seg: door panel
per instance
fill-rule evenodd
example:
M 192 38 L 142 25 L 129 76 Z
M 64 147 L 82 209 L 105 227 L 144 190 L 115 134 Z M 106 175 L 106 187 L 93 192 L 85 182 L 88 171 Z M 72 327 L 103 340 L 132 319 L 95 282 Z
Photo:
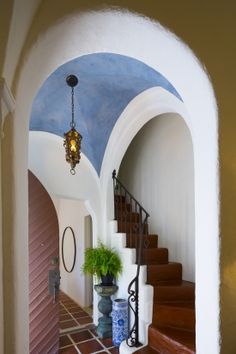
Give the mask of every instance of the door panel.
M 55 257 L 59 256 L 59 232 L 57 216 L 53 203 L 48 193 L 36 177 L 29 171 L 28 175 L 29 181 L 29 324 L 29 330 L 30 354 L 57 354 L 59 346 L 59 303 L 57 298 L 54 302 L 54 294 L 49 294 L 49 270 L 54 270 L 59 271 L 59 264 L 55 262 Z

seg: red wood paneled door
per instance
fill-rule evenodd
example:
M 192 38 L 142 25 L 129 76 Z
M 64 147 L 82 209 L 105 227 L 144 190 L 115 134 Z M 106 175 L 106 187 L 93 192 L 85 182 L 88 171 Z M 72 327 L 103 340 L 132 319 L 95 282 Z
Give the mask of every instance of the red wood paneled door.
M 51 284 L 51 295 L 49 292 L 49 273 L 59 274 L 59 266 L 58 262 L 59 248 L 59 232 L 57 216 L 53 203 L 48 193 L 36 177 L 29 171 L 28 175 L 29 181 L 29 320 L 30 324 L 29 333 L 30 349 L 29 347 L 30 354 L 54 354 L 58 353 L 59 341 L 59 307 L 58 298 L 54 299 L 54 285 Z M 55 289 L 57 291 L 57 283 Z

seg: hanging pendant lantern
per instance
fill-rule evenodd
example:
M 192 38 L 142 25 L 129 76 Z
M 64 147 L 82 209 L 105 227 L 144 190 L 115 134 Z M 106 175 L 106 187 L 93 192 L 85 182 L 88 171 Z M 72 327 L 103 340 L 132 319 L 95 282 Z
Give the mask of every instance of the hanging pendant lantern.
M 71 169 L 70 171 L 73 176 L 76 172 L 75 170 L 76 164 L 78 164 L 79 163 L 81 156 L 80 157 L 81 151 L 81 143 L 82 137 L 78 131 L 76 131 L 75 127 L 76 125 L 74 119 L 74 88 L 78 83 L 78 79 L 77 77 L 73 75 L 69 75 L 66 79 L 67 84 L 71 87 L 71 99 L 72 115 L 72 119 L 70 124 L 71 128 L 67 133 L 64 133 L 64 145 L 66 153 L 66 160 L 69 164 L 70 162 Z

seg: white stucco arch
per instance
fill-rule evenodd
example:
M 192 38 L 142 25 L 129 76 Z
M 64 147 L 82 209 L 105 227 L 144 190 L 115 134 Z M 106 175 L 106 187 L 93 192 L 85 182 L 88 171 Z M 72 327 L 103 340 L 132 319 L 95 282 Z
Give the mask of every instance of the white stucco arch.
M 106 207 L 107 217 L 105 214 L 104 219 L 112 220 L 113 214 L 112 184 L 111 177 L 114 167 L 118 170 L 123 157 L 129 145 L 137 133 L 145 124 L 149 120 L 161 114 L 173 112 L 177 113 L 183 118 L 189 129 L 192 138 L 194 158 L 195 196 L 195 244 L 196 250 L 195 254 L 196 260 L 196 307 L 197 329 L 196 333 L 198 337 L 197 345 L 197 349 L 200 353 L 204 353 L 207 343 L 202 340 L 204 333 L 210 324 L 214 324 L 212 335 L 218 333 L 219 300 L 218 289 L 219 284 L 218 263 L 217 219 L 218 215 L 217 206 L 217 171 L 216 154 L 217 148 L 216 143 L 209 146 L 209 136 L 206 132 L 205 121 L 202 125 L 202 131 L 199 127 L 199 122 L 194 119 L 192 112 L 187 111 L 184 103 L 162 88 L 155 87 L 145 91 L 133 99 L 122 113 L 114 128 L 110 137 L 104 158 L 101 171 L 102 195 L 107 200 L 103 203 Z M 215 351 L 212 350 L 212 341 L 209 348 L 213 352 L 218 352 L 217 346 L 220 344 L 215 342 Z M 206 319 L 204 309 L 207 305 L 208 311 L 208 315 Z M 207 257 L 206 247 L 211 255 L 211 257 Z M 211 235 L 211 239 L 206 239 L 206 235 Z M 209 318 L 209 325 L 206 324 Z M 206 256 L 202 257 L 204 253 Z
M 191 135 L 192 137 L 191 121 L 184 104 L 176 97 L 161 87 L 153 87 L 141 93 L 132 100 L 121 114 L 114 127 L 110 136 L 106 149 L 101 169 L 100 179 L 103 188 L 107 188 L 109 176 L 109 174 L 112 170 L 112 165 L 119 168 L 122 159 L 130 143 L 139 130 L 151 119 L 157 115 L 172 112 L 179 113 L 184 119 L 189 129 Z M 117 143 L 119 141 L 119 146 Z
M 192 139 L 193 128 L 191 123 L 191 119 L 183 102 L 161 87 L 153 87 L 141 93 L 132 100 L 121 114 L 114 127 L 111 134 L 107 145 L 102 164 L 100 177 L 101 183 L 101 194 L 103 199 L 104 211 L 104 215 L 103 215 L 105 222 L 113 219 L 114 214 L 112 209 L 114 208 L 112 194 L 113 194 L 111 177 L 114 169 L 118 172 L 121 163 L 127 149 L 135 136 L 149 120 L 164 113 L 178 113 L 184 120 L 189 129 L 190 134 Z
M 185 110 L 181 116 L 185 118 L 193 139 L 195 163 L 195 173 L 196 233 L 197 237 L 196 248 L 196 260 L 197 264 L 196 277 L 197 287 L 196 291 L 197 303 L 197 352 L 201 354 L 208 352 L 217 353 L 219 349 L 219 275 L 218 216 L 217 115 L 215 100 L 211 85 L 206 74 L 191 51 L 177 38 L 158 24 L 140 16 L 126 12 L 115 10 L 108 10 L 97 12 L 83 13 L 65 18 L 43 33 L 30 51 L 27 59 L 22 68 L 17 88 L 15 117 L 14 122 L 14 169 L 15 203 L 14 248 L 15 290 L 18 294 L 15 304 L 16 309 L 15 318 L 16 352 L 21 353 L 28 353 L 28 337 L 27 326 L 28 322 L 27 295 L 28 282 L 27 229 L 27 169 L 28 125 L 33 99 L 42 83 L 57 67 L 70 60 L 81 55 L 97 52 L 108 52 L 126 55 L 142 61 L 162 73 L 172 84 L 177 90 L 183 99 Z M 104 189 L 106 181 L 104 176 L 109 169 L 109 150 L 107 150 L 102 169 L 102 184 Z M 117 165 L 121 160 L 122 156 L 117 156 Z M 208 309 L 208 318 L 204 317 L 206 308 Z M 22 336 L 22 323 L 24 323 L 25 331 Z M 112 142 L 109 141 L 108 149 L 112 148 Z M 144 124 L 140 122 L 140 127 Z

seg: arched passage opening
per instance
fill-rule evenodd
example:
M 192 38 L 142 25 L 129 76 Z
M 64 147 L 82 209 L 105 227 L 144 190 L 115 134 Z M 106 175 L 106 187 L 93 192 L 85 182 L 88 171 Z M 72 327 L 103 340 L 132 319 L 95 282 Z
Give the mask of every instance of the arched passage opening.
M 13 124 L 13 131 L 15 147 L 14 156 L 14 173 L 15 197 L 13 208 L 15 212 L 14 229 L 14 247 L 15 251 L 14 266 L 14 287 L 19 295 L 15 300 L 16 311 L 14 325 L 10 317 L 8 327 L 15 327 L 15 344 L 8 340 L 9 349 L 14 344 L 19 352 L 28 352 L 28 336 L 27 331 L 22 335 L 20 329 L 22 325 L 22 321 L 27 324 L 27 300 L 24 294 L 27 287 L 28 274 L 27 259 L 22 264 L 22 255 L 26 256 L 27 240 L 21 236 L 27 234 L 27 143 L 28 122 L 34 96 L 41 84 L 51 72 L 64 62 L 85 53 L 101 51 L 113 52 L 137 58 L 163 73 L 174 86 L 182 97 L 187 114 L 181 116 L 186 117 L 193 140 L 193 145 L 195 165 L 195 202 L 196 224 L 196 266 L 197 300 L 199 304 L 197 311 L 197 349 L 199 353 L 205 353 L 206 348 L 216 352 L 219 344 L 219 317 L 218 284 L 219 280 L 218 261 L 218 207 L 217 200 L 218 196 L 217 163 L 217 116 L 215 106 L 215 100 L 209 80 L 190 50 L 168 32 L 145 19 L 136 15 L 114 11 L 83 13 L 72 18 L 68 17 L 54 27 L 49 28 L 41 37 L 36 46 L 31 48 L 28 58 L 21 69 L 17 92 L 15 118 Z M 106 190 L 107 182 L 106 178 L 110 158 L 113 154 L 112 147 L 108 141 L 101 173 L 101 180 L 103 195 L 102 200 L 105 206 L 107 194 Z M 101 231 L 105 232 L 106 228 L 107 214 L 101 216 Z M 145 47 L 140 48 L 139 43 L 132 41 L 132 33 L 136 33 Z M 120 164 L 123 154 L 116 161 L 116 166 L 110 164 L 111 171 Z M 214 343 L 205 337 L 205 326 L 208 326 L 208 338 L 214 338 Z M 211 314 L 206 321 L 204 314 L 205 307 Z M 121 26 L 129 35 L 124 38 L 120 30 Z M 76 46 L 72 45 L 79 39 L 76 33 L 80 33 L 80 43 Z M 205 244 L 205 233 L 209 236 L 208 245 Z M 96 23 L 100 23 L 95 34 L 94 27 Z M 172 57 L 179 58 L 173 62 L 169 63 Z M 119 149 L 124 153 L 121 140 Z M 52 52 L 49 43 L 53 43 L 54 47 Z M 189 79 L 188 72 L 191 72 L 191 83 Z M 162 52 L 163 46 L 169 49 Z M 98 35 L 101 41 L 96 41 Z M 155 112 L 152 117 L 161 112 Z M 135 128 L 132 134 L 136 134 Z M 149 37 L 149 41 L 144 40 Z M 186 71 L 186 75 L 181 74 Z
M 207 160 L 213 162 L 209 155 L 209 145 L 204 126 L 203 127 L 203 134 L 198 135 L 195 130 L 194 125 L 198 124 L 186 108 L 186 104 L 178 100 L 166 91 L 159 87 L 154 87 L 142 93 L 133 100 L 125 109 L 113 130 L 109 141 L 107 151 L 104 158 L 101 176 L 103 192 L 102 194 L 106 199 L 107 207 L 106 212 L 109 220 L 113 217 L 112 205 L 110 202 L 112 199 L 112 184 L 108 177 L 112 174 L 111 164 L 118 171 L 122 160 L 128 147 L 136 134 L 150 119 L 164 113 L 175 112 L 183 118 L 189 130 L 191 137 L 193 150 L 194 170 L 194 177 L 195 187 L 194 192 L 195 226 L 195 250 L 196 302 L 196 338 L 197 348 L 204 353 L 204 341 L 198 340 L 200 332 L 204 338 L 205 318 L 202 305 L 206 301 L 205 282 L 211 287 L 215 298 L 215 306 L 209 297 L 209 305 L 215 307 L 215 310 L 208 311 L 211 317 L 216 315 L 216 307 L 219 311 L 218 297 L 218 293 L 214 292 L 218 289 L 217 261 L 211 270 L 216 276 L 214 281 L 209 272 L 207 277 L 203 267 L 203 262 L 207 261 L 208 272 L 211 266 L 206 257 L 202 260 L 202 254 L 206 253 L 205 242 L 207 243 L 207 247 L 210 253 L 215 255 L 217 260 L 216 252 L 218 252 L 218 238 L 215 238 L 215 242 L 211 243 L 212 239 L 208 238 L 207 242 L 204 234 L 213 232 L 216 236 L 216 225 L 211 229 L 213 225 L 209 221 L 209 217 L 215 219 L 217 216 L 217 204 L 215 204 L 216 210 L 213 206 L 215 198 L 215 188 L 212 189 L 210 179 L 214 179 L 212 172 L 213 165 L 206 162 Z M 120 142 L 119 148 L 116 143 L 118 138 Z M 210 197 L 207 202 L 205 192 Z M 215 328 L 215 333 L 219 334 L 218 329 Z M 206 210 L 211 210 L 211 212 L 206 213 Z M 205 203 L 210 201 L 207 207 Z M 203 178 L 205 184 L 202 184 Z M 211 284 L 208 283 L 211 278 Z M 209 132 L 210 136 L 213 131 Z M 125 124 L 128 120 L 129 124 Z M 203 177 L 199 178 L 200 174 Z M 212 244 L 215 243 L 215 248 Z M 206 340 L 205 345 L 208 345 Z
M 92 278 L 88 279 L 85 275 L 81 273 L 81 268 L 84 261 L 84 252 L 86 247 L 91 247 L 93 243 L 93 239 L 96 239 L 97 225 L 98 207 L 100 199 L 99 194 L 99 188 L 94 170 L 88 160 L 83 156 L 79 172 L 71 181 L 71 176 L 68 172 L 68 167 L 63 158 L 56 159 L 57 155 L 63 157 L 63 142 L 62 138 L 43 132 L 29 132 L 29 166 L 41 182 L 45 185 L 52 199 L 57 213 L 59 229 L 59 234 L 54 245 L 59 251 L 57 256 L 60 260 L 59 264 L 60 276 L 60 285 L 50 283 L 50 270 L 51 264 L 44 264 L 43 259 L 39 261 L 44 265 L 43 270 L 45 278 L 49 279 L 48 289 L 50 290 L 49 297 L 51 301 L 50 305 L 55 307 L 59 302 L 60 308 L 68 315 L 59 317 L 59 308 L 57 308 L 57 312 L 54 317 L 58 322 L 58 328 L 57 337 L 54 336 L 55 345 L 58 345 L 59 335 L 64 331 L 70 329 L 70 331 L 77 330 L 83 326 L 83 321 L 90 325 L 93 319 L 87 313 L 92 314 L 92 308 L 90 308 L 93 302 L 92 285 Z M 47 326 L 46 322 L 40 322 L 39 318 L 35 317 L 29 324 L 30 333 L 36 328 L 40 327 L 41 333 L 41 339 L 48 335 L 46 332 Z M 34 292 L 35 298 L 40 298 L 40 304 L 43 304 L 45 300 L 45 294 L 38 293 L 36 288 Z M 82 311 L 81 318 L 74 318 L 77 305 L 77 309 L 87 308 L 87 311 Z M 29 273 L 37 279 L 37 269 L 35 269 L 29 263 Z M 63 233 L 69 227 L 73 234 L 73 239 L 69 236 Z M 68 300 L 73 302 L 75 309 L 70 309 Z M 55 294 L 50 288 L 56 285 Z M 44 227 L 46 230 L 48 220 L 46 220 Z M 47 283 L 44 283 L 44 287 L 47 287 Z M 45 249 L 48 247 L 45 242 Z M 39 256 L 43 258 L 40 252 Z M 45 207 L 41 204 L 42 209 Z M 91 220 L 86 222 L 85 219 Z

